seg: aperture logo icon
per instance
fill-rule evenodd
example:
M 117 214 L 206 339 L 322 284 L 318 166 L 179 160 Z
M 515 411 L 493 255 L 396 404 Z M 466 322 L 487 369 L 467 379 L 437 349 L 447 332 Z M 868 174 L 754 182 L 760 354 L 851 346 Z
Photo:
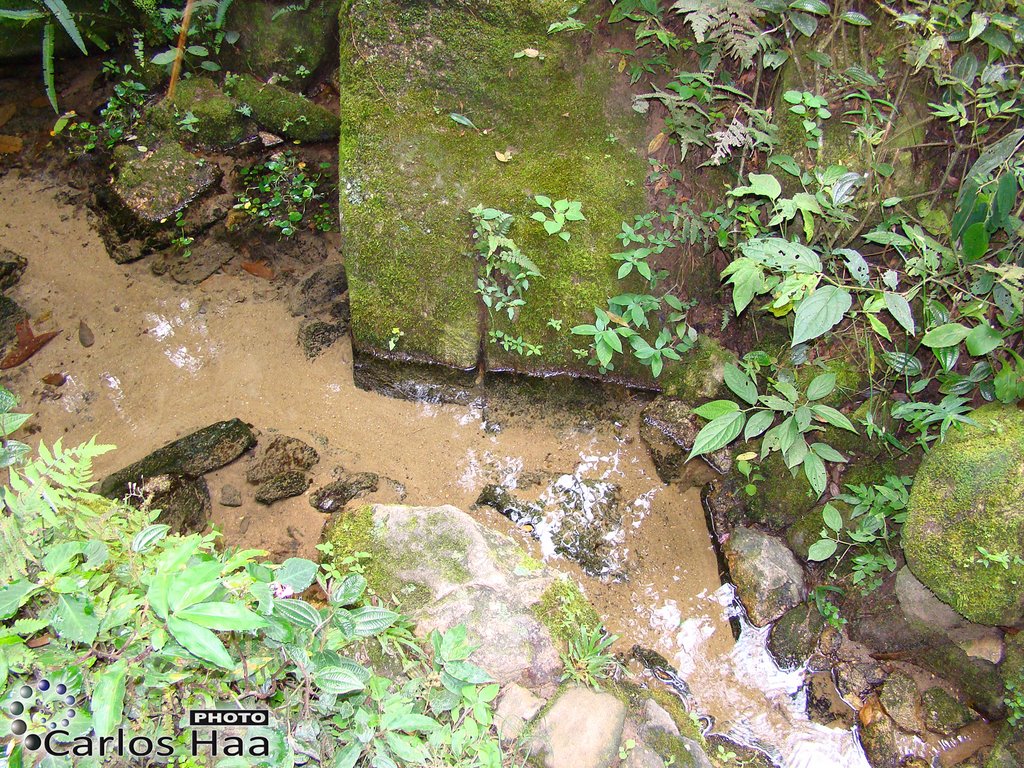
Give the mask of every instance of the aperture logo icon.
M 66 683 L 53 683 L 45 678 L 38 681 L 34 687 L 26 684 L 19 689 L 7 706 L 9 716 L 13 718 L 10 725 L 11 733 L 18 737 L 26 749 L 34 751 L 41 747 L 46 732 L 68 727 L 77 714 L 75 707 L 77 703 L 76 697 L 70 693 Z

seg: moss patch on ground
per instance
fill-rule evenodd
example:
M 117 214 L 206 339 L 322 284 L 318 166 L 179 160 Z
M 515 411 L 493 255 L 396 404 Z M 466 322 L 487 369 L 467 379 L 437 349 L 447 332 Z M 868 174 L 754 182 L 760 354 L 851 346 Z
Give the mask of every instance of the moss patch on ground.
M 529 3 L 485 2 L 470 9 L 454 3 L 405 5 L 391 0 L 355 0 L 341 10 L 342 134 L 340 146 L 341 203 L 345 225 L 354 337 L 359 347 L 384 354 L 395 327 L 403 333 L 394 353 L 464 368 L 475 366 L 483 336 L 469 209 L 480 203 L 516 215 L 511 236 L 543 273 L 530 281 L 525 307 L 513 321 L 496 319 L 493 327 L 545 349 L 541 357 L 519 358 L 490 343 L 487 352 L 492 367 L 536 371 L 587 368 L 571 351 L 585 344 L 568 329 L 593 318 L 593 309 L 621 291 L 610 255 L 616 248 L 620 223 L 643 211 L 643 162 L 627 148 L 638 146 L 644 122 L 625 105 L 612 105 L 614 61 L 579 50 L 579 38 L 546 36 L 547 24 L 565 18 L 569 2 L 538 0 Z M 539 223 L 530 220 L 536 194 L 581 201 L 587 221 L 570 224 L 571 242 L 547 235 Z M 545 58 L 515 57 L 516 51 L 538 49 Z M 451 114 L 465 115 L 478 131 L 452 120 Z M 562 320 L 561 332 L 547 326 L 548 319 Z M 502 163 L 494 152 L 512 155 Z
M 115 174 L 113 189 L 122 204 L 141 220 L 150 224 L 158 224 L 181 210 L 211 187 L 220 178 L 220 171 L 216 166 L 194 156 L 176 142 L 168 141 L 157 148 L 142 154 L 133 146 L 121 145 L 114 151 Z
M 989 405 L 976 410 L 972 416 L 981 426 L 949 431 L 944 442 L 934 447 L 921 464 L 911 495 L 902 539 L 907 560 L 913 573 L 941 599 L 970 620 L 978 623 L 1011 626 L 1024 620 L 1024 566 L 1012 560 L 1024 556 L 1024 411 L 1011 406 Z M 991 563 L 983 563 L 979 547 L 993 554 L 1005 553 L 1010 559 L 1007 568 Z
M 554 639 L 567 643 L 571 637 L 577 637 L 581 628 L 593 629 L 601 625 L 600 617 L 584 596 L 576 582 L 570 578 L 564 577 L 556 580 L 543 594 L 533 610 L 538 619 L 547 627 Z

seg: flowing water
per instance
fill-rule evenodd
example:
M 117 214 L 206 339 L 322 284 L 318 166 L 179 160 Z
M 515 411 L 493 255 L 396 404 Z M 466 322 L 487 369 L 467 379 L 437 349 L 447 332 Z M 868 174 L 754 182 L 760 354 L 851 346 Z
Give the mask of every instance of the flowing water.
M 213 422 L 238 416 L 266 433 L 279 432 L 306 440 L 320 451 L 313 489 L 334 479 L 337 469 L 374 472 L 389 479 L 371 499 L 420 505 L 452 504 L 469 511 L 485 484 L 499 483 L 542 503 L 575 493 L 587 515 L 591 492 L 603 483 L 616 485 L 625 516 L 606 532 L 607 577 L 590 578 L 572 563 L 553 555 L 550 533 L 558 521 L 548 517 L 531 531 L 519 528 L 486 507 L 473 512 L 482 522 L 510 533 L 534 553 L 578 577 L 611 631 L 621 636 L 624 647 L 636 643 L 657 649 L 689 680 L 700 706 L 724 729 L 771 744 L 785 768 L 858 768 L 867 765 L 852 733 L 811 724 L 803 713 L 802 672 L 780 673 L 764 649 L 766 632 L 746 625 L 736 643 L 729 623 L 736 610 L 730 587 L 722 587 L 697 488 L 684 490 L 661 483 L 638 436 L 640 400 L 624 392 L 615 419 L 588 420 L 540 410 L 493 420 L 482 400 L 462 406 L 394 400 L 354 387 L 348 342 L 340 342 L 315 361 L 307 361 L 295 341 L 298 321 L 288 314 L 279 287 L 231 266 L 197 286 L 180 286 L 152 274 L 144 262 L 120 266 L 111 261 L 83 209 L 60 202 L 61 184 L 11 173 L 0 178 L 0 244 L 27 257 L 30 266 L 12 296 L 30 313 L 36 332 L 61 328 L 60 335 L 26 363 L 0 378 L 21 400 L 20 410 L 35 413 L 36 439 L 71 444 L 96 436 L 121 448 L 97 461 L 98 477 L 143 456 L 156 447 Z M 273 556 L 312 555 L 325 519 L 302 495 L 267 507 L 255 504 L 244 480 L 244 461 L 207 476 L 214 502 L 214 521 L 229 542 L 268 549 Z M 243 490 L 243 506 L 231 509 L 216 502 L 226 483 Z M 77 337 L 80 320 L 92 328 L 96 344 L 84 348 Z M 60 389 L 43 385 L 42 377 L 59 371 L 68 378 Z

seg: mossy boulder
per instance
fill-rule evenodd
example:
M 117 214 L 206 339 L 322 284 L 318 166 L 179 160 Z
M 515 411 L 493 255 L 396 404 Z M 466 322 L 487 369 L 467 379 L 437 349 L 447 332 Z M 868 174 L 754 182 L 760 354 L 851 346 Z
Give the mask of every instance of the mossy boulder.
M 217 166 L 193 155 L 176 141 L 166 141 L 156 147 L 140 153 L 135 146 L 123 145 L 114 150 L 115 171 L 112 190 L 119 204 L 144 227 L 162 223 L 184 209 L 220 181 L 221 172 Z
M 211 79 L 204 77 L 193 77 L 179 82 L 174 98 L 161 100 L 147 112 L 147 130 L 159 132 L 177 132 L 181 139 L 211 149 L 225 149 L 237 145 L 251 134 L 250 124 L 238 110 L 239 102 L 227 94 Z M 190 111 L 197 119 L 194 133 L 181 131 L 176 123 Z
M 339 126 L 338 116 L 302 95 L 288 90 L 278 85 L 265 83 L 249 75 L 240 75 L 230 91 L 236 99 L 250 108 L 252 118 L 263 128 L 286 139 L 308 143 L 330 140 L 338 136 Z
M 631 110 L 626 91 L 615 86 L 615 60 L 581 47 L 580 37 L 546 35 L 549 23 L 564 19 L 572 4 L 561 0 L 535 0 L 518 3 L 491 0 L 470 6 L 450 0 L 412 4 L 388 0 L 351 3 L 341 14 L 341 97 L 343 126 L 340 147 L 341 200 L 347 249 L 355 347 L 387 357 L 394 327 L 404 333 L 392 355 L 468 369 L 476 365 L 485 346 L 488 368 L 526 372 L 597 372 L 572 353 L 587 343 L 568 329 L 593 320 L 594 307 L 605 307 L 607 298 L 632 289 L 616 280 L 617 263 L 609 258 L 622 222 L 645 210 L 643 187 L 645 164 L 636 149 L 643 141 L 644 119 Z M 472 250 L 470 208 L 482 204 L 516 216 L 509 235 L 538 266 L 542 276 L 531 279 L 523 306 L 512 320 L 503 314 L 490 320 L 476 293 L 478 261 Z M 569 242 L 550 235 L 530 215 L 538 210 L 533 195 L 580 201 L 587 221 L 571 222 Z M 523 358 L 487 341 L 491 329 L 542 347 L 542 354 Z M 638 364 L 627 375 L 648 376 Z M 543 56 L 514 55 L 529 48 Z
M 824 627 L 824 619 L 814 605 L 804 604 L 793 607 L 787 611 L 772 628 L 768 642 L 768 647 L 774 660 L 781 668 L 794 669 L 804 664 L 817 647 L 818 639 Z
M 779 539 L 752 528 L 741 527 L 734 530 L 724 545 L 724 553 L 728 562 L 731 579 L 752 623 L 756 626 L 764 626 L 778 619 L 788 610 L 802 603 L 806 596 L 803 570 L 793 555 Z
M 780 453 L 772 451 L 758 466 L 758 472 L 764 478 L 755 483 L 757 492 L 746 500 L 747 517 L 750 521 L 760 523 L 776 531 L 780 531 L 797 521 L 818 501 L 803 472 L 799 471 L 795 477 L 785 465 Z M 734 476 L 741 485 L 749 482 L 734 469 Z
M 677 364 L 669 364 L 657 382 L 666 395 L 695 402 L 712 399 L 724 392 L 724 365 L 738 361 L 736 355 L 709 336 L 701 335 L 692 349 L 683 355 L 683 359 Z
M 940 598 L 972 622 L 1009 627 L 1024 622 L 1024 542 L 1024 409 L 989 404 L 972 414 L 979 426 L 949 431 L 944 442 L 935 446 L 922 463 L 911 494 L 903 537 L 903 546 L 911 571 Z M 1008 567 L 987 567 L 981 562 L 980 547 L 994 554 L 1006 553 L 1010 559 Z
M 231 4 L 226 17 L 225 28 L 239 33 L 239 40 L 236 46 L 221 54 L 221 63 L 234 72 L 247 72 L 265 80 L 275 75 L 287 77 L 289 82 L 300 87 L 307 82 L 320 66 L 332 53 L 337 30 L 336 21 L 340 0 L 316 0 L 306 3 L 304 9 L 296 3 L 296 10 L 283 11 L 282 3 L 272 0 L 248 0 Z
M 559 577 L 552 571 L 529 561 L 521 548 L 510 539 L 483 526 L 453 506 L 427 508 L 375 505 L 336 513 L 324 528 L 323 543 L 330 545 L 324 557 L 339 565 L 342 559 L 360 551 L 371 554 L 364 573 L 371 588 L 382 597 L 394 597 L 417 623 L 417 632 L 423 634 L 465 623 L 470 641 L 480 646 L 473 659 L 501 683 L 516 682 L 549 695 L 556 690 L 561 664 L 550 630 L 536 615 L 545 595 Z

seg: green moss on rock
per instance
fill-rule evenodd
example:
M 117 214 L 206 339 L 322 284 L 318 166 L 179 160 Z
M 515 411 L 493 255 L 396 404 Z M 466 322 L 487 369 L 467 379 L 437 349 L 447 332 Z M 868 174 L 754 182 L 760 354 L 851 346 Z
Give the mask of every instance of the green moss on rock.
M 553 638 L 565 642 L 578 635 L 581 627 L 591 629 L 601 626 L 600 617 L 584 595 L 575 581 L 568 577 L 558 578 L 543 594 L 534 609 L 535 615 L 549 630 Z
M 546 36 L 547 24 L 564 17 L 570 5 L 559 1 L 487 2 L 469 8 L 456 3 L 406 4 L 388 0 L 360 0 L 343 9 L 341 42 L 343 127 L 340 146 L 341 200 L 346 232 L 354 339 L 362 349 L 384 353 L 395 327 L 404 333 L 394 353 L 462 368 L 475 366 L 486 330 L 476 289 L 477 260 L 472 252 L 470 207 L 481 204 L 501 209 L 517 217 L 511 235 L 543 274 L 530 281 L 525 306 L 514 320 L 495 318 L 494 327 L 545 349 L 541 357 L 521 358 L 487 344 L 490 367 L 525 371 L 588 370 L 571 352 L 584 344 L 567 329 L 592 317 L 594 308 L 620 292 L 610 254 L 620 222 L 643 210 L 643 163 L 627 148 L 638 145 L 643 123 L 624 103 L 611 108 L 614 71 L 611 60 L 580 52 L 574 39 Z M 587 221 L 572 223 L 569 243 L 548 235 L 531 219 L 536 194 L 581 201 Z M 525 47 L 543 50 L 545 59 L 513 58 Z M 479 131 L 451 120 L 450 114 L 465 115 Z M 548 319 L 564 321 L 561 333 L 547 327 Z M 500 162 L 494 152 L 511 153 L 509 162 Z
M 1011 557 L 1024 558 L 1024 410 L 991 404 L 975 411 L 973 417 L 981 426 L 949 431 L 944 442 L 934 447 L 921 464 L 911 495 L 902 540 L 910 569 L 937 596 L 971 621 L 984 624 L 1009 626 L 1024 622 L 1024 567 L 1012 561 L 1008 568 L 983 566 L 980 561 L 979 546 L 992 553 L 1006 553 Z
M 806 511 L 816 503 L 816 497 L 802 470 L 793 476 L 778 452 L 772 452 L 759 464 L 759 472 L 765 478 L 756 483 L 757 492 L 746 500 L 747 519 L 762 524 L 776 531 L 781 531 L 801 519 Z M 748 481 L 734 469 L 734 476 L 741 487 Z
M 725 348 L 713 338 L 701 335 L 692 350 L 682 356 L 682 360 L 677 364 L 667 366 L 659 381 L 665 394 L 690 402 L 698 403 L 703 400 L 712 399 L 723 392 L 724 370 L 726 364 L 736 362 L 736 355 Z
M 122 145 L 114 150 L 115 172 L 113 190 L 119 201 L 131 214 L 146 224 L 158 224 L 182 210 L 214 185 L 221 175 L 217 167 L 191 154 L 179 142 L 169 141 L 145 153 L 140 153 L 134 146 Z
M 169 103 L 165 100 L 158 105 L 159 109 L 172 110 L 178 119 L 191 111 L 197 119 L 195 125 L 196 133 L 182 138 L 194 139 L 196 143 L 209 148 L 220 149 L 231 147 L 241 142 L 248 133 L 244 117 L 237 110 L 239 103 L 233 98 L 224 93 L 212 80 L 202 77 L 194 77 L 181 82 L 178 86 L 173 100 Z
M 276 74 L 287 77 L 291 83 L 301 86 L 308 80 L 333 51 L 339 0 L 317 0 L 305 3 L 307 8 L 281 14 L 282 4 L 273 0 L 248 0 L 231 3 L 224 27 L 239 33 L 239 44 L 222 52 L 221 59 L 224 66 L 236 72 L 247 72 L 264 79 Z
M 233 96 L 251 108 L 251 116 L 262 128 L 290 140 L 305 142 L 327 141 L 338 136 L 339 118 L 328 110 L 303 96 L 276 85 L 264 83 L 250 75 L 241 75 L 232 87 Z

